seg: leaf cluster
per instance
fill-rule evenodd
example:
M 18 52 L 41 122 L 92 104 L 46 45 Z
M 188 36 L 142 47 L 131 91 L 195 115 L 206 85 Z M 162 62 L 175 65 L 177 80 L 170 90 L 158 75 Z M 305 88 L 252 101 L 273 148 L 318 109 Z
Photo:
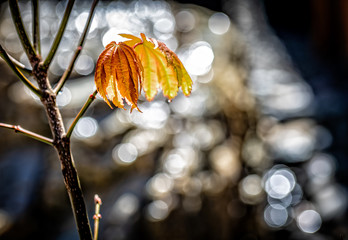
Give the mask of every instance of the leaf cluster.
M 189 96 L 192 89 L 192 80 L 177 55 L 163 43 L 152 38 L 148 38 L 141 32 L 141 38 L 128 34 L 119 34 L 129 40 L 120 43 L 112 42 L 106 46 L 105 50 L 100 55 L 98 59 L 95 74 L 95 83 L 98 91 L 106 103 L 111 107 L 109 100 L 117 107 L 124 109 L 124 100 L 131 106 L 132 110 L 135 108 L 140 111 L 137 105 L 140 92 L 144 89 L 145 96 L 148 101 L 152 101 L 160 88 L 164 96 L 171 100 L 176 96 L 181 86 L 184 95 Z

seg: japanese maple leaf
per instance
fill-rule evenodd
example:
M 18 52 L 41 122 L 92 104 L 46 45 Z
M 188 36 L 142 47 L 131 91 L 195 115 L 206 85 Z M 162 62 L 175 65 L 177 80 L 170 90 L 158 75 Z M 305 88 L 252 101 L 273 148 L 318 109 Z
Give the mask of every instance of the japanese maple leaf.
M 123 98 L 130 105 L 132 109 L 136 108 L 138 111 L 137 103 L 142 82 L 142 66 L 138 57 L 133 48 L 122 42 L 119 43 L 111 42 L 106 47 L 99 57 L 96 65 L 95 78 L 95 82 L 98 92 L 107 104 L 112 108 L 109 99 L 117 107 L 125 109 L 124 108 Z
M 162 89 L 164 96 L 171 100 L 177 95 L 180 86 L 183 92 L 186 96 L 190 95 L 192 88 L 192 80 L 176 54 L 172 51 L 163 43 L 151 38 L 147 39 L 142 32 L 140 38 L 127 34 L 120 34 L 120 36 L 127 38 L 127 41 L 118 43 L 112 42 L 106 46 L 105 50 L 100 55 L 97 62 L 95 77 L 95 83 L 100 94 L 111 108 L 110 99 L 116 107 L 124 108 L 123 99 L 134 109 L 135 108 L 140 111 L 137 105 L 138 98 L 142 87 L 143 87 L 147 101 L 152 101 L 159 89 Z
M 170 100 L 176 96 L 178 92 L 178 88 L 181 87 L 184 95 L 189 96 L 192 89 L 192 80 L 181 62 L 175 53 L 168 48 L 164 43 L 151 38 L 148 39 L 142 32 L 140 38 L 127 34 L 120 34 L 120 36 L 131 39 L 123 43 L 133 47 L 144 67 L 144 73 L 143 86 L 146 97 L 148 101 L 151 101 L 157 93 L 159 88 L 161 88 L 164 96 L 165 96 Z

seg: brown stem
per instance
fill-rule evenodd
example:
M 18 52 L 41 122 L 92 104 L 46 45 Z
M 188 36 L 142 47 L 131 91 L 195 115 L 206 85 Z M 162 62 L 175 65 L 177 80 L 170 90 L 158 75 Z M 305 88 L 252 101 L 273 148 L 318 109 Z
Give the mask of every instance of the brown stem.
M 63 138 L 55 147 L 58 153 L 61 163 L 62 172 L 64 177 L 64 181 L 68 192 L 72 208 L 80 237 L 81 240 L 92 240 L 92 235 L 88 218 L 85 203 L 78 176 L 72 156 L 70 149 L 70 142 L 68 138 Z
M 9 65 L 21 80 L 34 92 L 38 95 L 45 109 L 52 134 L 53 140 L 44 138 L 42 136 L 23 129 L 18 126 L 13 126 L 6 124 L 1 124 L 1 127 L 12 129 L 44 142 L 51 144 L 56 149 L 61 163 L 61 167 L 65 185 L 69 196 L 77 227 L 79 234 L 81 240 L 92 240 L 92 235 L 85 204 L 78 176 L 72 156 L 70 148 L 70 140 L 66 135 L 64 126 L 61 115 L 56 103 L 56 94 L 53 90 L 47 78 L 47 71 L 61 41 L 63 33 L 68 21 L 75 0 L 69 0 L 62 20 L 58 32 L 46 59 L 43 63 L 36 51 L 40 52 L 39 21 L 39 11 L 38 0 L 33 0 L 33 38 L 34 48 L 29 40 L 25 29 L 23 23 L 19 9 L 18 0 L 9 0 L 9 4 L 14 24 L 24 49 L 32 66 L 32 74 L 38 83 L 39 89 L 32 85 L 30 81 L 24 77 L 22 73 L 18 71 L 17 67 L 11 60 L 0 44 L 0 55 Z M 93 11 L 91 12 L 89 23 L 91 20 Z M 93 10 L 97 1 L 93 6 Z
M 61 116 L 60 112 L 56 104 L 56 96 L 49 83 L 47 77 L 47 71 L 40 63 L 34 67 L 33 72 L 42 93 L 41 101 L 45 108 L 53 138 L 53 144 L 58 154 L 61 163 L 61 167 L 65 185 L 68 193 L 75 219 L 80 238 L 82 240 L 92 240 L 92 235 L 85 204 L 79 180 L 78 176 L 72 156 L 70 148 L 70 141 L 66 136 L 64 125 Z

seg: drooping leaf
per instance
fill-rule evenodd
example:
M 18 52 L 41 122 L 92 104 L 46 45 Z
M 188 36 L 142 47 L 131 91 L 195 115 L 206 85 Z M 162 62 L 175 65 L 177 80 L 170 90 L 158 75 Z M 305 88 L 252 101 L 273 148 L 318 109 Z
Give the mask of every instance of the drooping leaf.
M 171 100 L 177 95 L 180 86 L 185 96 L 190 95 L 192 88 L 192 80 L 181 62 L 175 53 L 168 48 L 165 44 L 152 38 L 148 38 L 142 33 L 140 38 L 127 34 L 119 34 L 129 40 L 120 43 L 112 42 L 106 46 L 105 50 L 101 53 L 97 62 L 95 76 L 95 82 L 98 91 L 105 101 L 111 107 L 110 101 L 118 108 L 124 108 L 124 100 L 133 108 L 140 110 L 137 106 L 138 97 L 143 87 L 147 100 L 152 101 L 159 89 L 162 89 L 164 96 Z
M 168 64 L 173 66 L 176 72 L 179 87 L 181 87 L 183 92 L 185 96 L 189 96 L 192 90 L 192 82 L 191 78 L 184 67 L 182 63 L 175 53 L 168 48 L 164 43 L 157 41 L 159 50 L 164 54 L 165 54 Z
M 151 101 L 157 93 L 158 89 L 161 88 L 164 95 L 169 99 L 173 99 L 177 94 L 179 86 L 181 87 L 183 92 L 186 96 L 190 95 L 192 88 L 192 81 L 186 70 L 176 54 L 172 51 L 163 43 L 154 39 L 148 38 L 142 33 L 140 38 L 127 34 L 120 34 L 120 36 L 130 39 L 130 40 L 123 42 L 127 45 L 133 47 L 142 63 L 144 72 L 143 87 L 147 100 Z
M 95 83 L 99 93 L 107 104 L 112 108 L 109 99 L 117 107 L 124 108 L 123 99 L 130 105 L 132 109 L 136 108 L 138 111 L 137 103 L 142 82 L 142 69 L 141 62 L 132 48 L 122 42 L 118 44 L 115 42 L 111 42 L 100 55 L 97 62 L 95 74 Z
M 112 46 L 112 44 L 108 44 L 105 49 L 100 55 L 97 62 L 95 73 L 95 84 L 99 93 L 106 103 L 111 107 L 111 106 L 106 96 L 107 96 L 106 91 L 107 81 L 104 79 L 106 79 L 106 75 L 104 67 L 104 63 L 106 59 L 106 55 L 109 51 Z

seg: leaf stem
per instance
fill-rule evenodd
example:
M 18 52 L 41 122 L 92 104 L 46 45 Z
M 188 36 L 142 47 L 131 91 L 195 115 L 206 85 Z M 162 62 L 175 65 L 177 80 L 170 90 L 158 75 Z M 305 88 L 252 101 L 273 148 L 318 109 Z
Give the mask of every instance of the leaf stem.
M 11 11 L 12 18 L 16 28 L 19 37 L 23 47 L 28 57 L 30 62 L 34 62 L 32 60 L 37 58 L 36 53 L 32 45 L 29 40 L 28 36 L 24 27 L 20 13 L 18 4 L 18 0 L 11 0 L 7 2 L 9 2 L 9 6 Z
M 17 68 L 16 66 L 11 60 L 9 56 L 6 52 L 2 47 L 0 43 L 0 55 L 13 71 L 26 86 L 34 93 L 39 97 L 41 97 L 41 93 L 39 89 L 34 86 Z
M 13 125 L 2 123 L 0 123 L 0 127 L 9 129 L 13 129 L 15 132 L 16 133 L 21 133 L 27 136 L 37 140 L 45 143 L 49 145 L 53 146 L 53 140 L 49 138 L 45 137 L 41 135 L 30 131 L 23 128 L 19 125 Z
M 32 0 L 32 4 L 33 14 L 32 13 L 33 18 L 32 22 L 33 34 L 33 46 L 36 51 L 40 55 L 41 55 L 41 51 L 40 32 L 40 28 L 39 13 L 40 15 L 38 0 Z
M 56 36 L 49 52 L 43 64 L 43 68 L 47 70 L 57 50 L 60 43 L 65 29 L 70 15 L 72 9 L 74 4 L 75 0 L 69 0 L 63 17 L 59 28 Z
M 97 240 L 98 238 L 99 226 L 100 218 L 101 220 L 100 208 L 102 204 L 102 202 L 99 196 L 97 194 L 94 196 L 95 206 L 95 215 L 93 216 L 94 222 L 94 236 L 93 240 Z
M 69 128 L 67 133 L 66 136 L 68 139 L 70 138 L 73 131 L 76 125 L 79 120 L 84 114 L 90 105 L 94 100 L 96 98 L 97 90 L 95 90 L 89 97 L 85 104 L 84 105 L 81 109 L 77 116 L 75 118 L 73 122 Z
M 95 8 L 99 0 L 94 0 L 91 7 L 87 21 L 85 25 L 84 30 L 81 36 L 79 41 L 78 46 L 75 51 L 74 55 L 71 60 L 69 65 L 60 79 L 54 91 L 57 95 L 64 85 L 66 81 L 69 77 L 74 67 L 74 65 L 79 55 L 80 54 L 85 40 L 90 26 L 91 24 Z

